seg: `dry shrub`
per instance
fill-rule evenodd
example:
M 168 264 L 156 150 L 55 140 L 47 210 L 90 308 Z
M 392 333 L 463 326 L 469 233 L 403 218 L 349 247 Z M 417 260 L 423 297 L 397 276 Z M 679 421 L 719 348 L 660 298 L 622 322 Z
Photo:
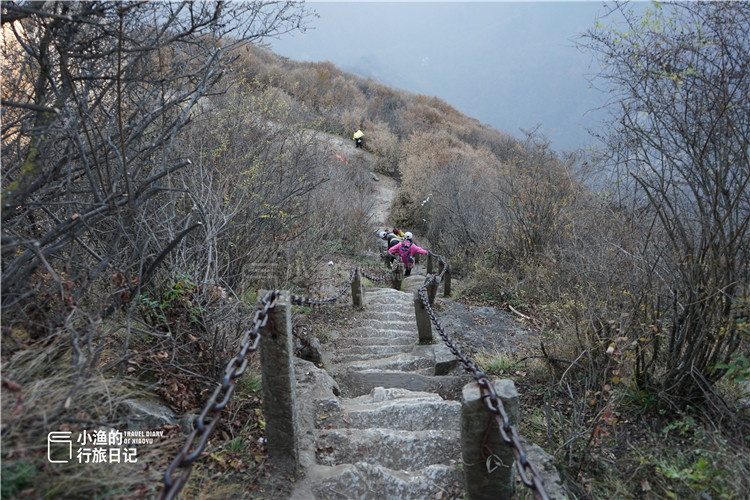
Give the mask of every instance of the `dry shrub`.
M 375 96 L 370 98 L 368 102 L 366 118 L 373 122 L 386 122 L 392 131 L 402 136 L 409 133 L 411 129 L 411 124 L 403 120 L 402 111 L 407 105 L 407 94 L 403 92 L 399 92 L 380 84 L 373 84 L 369 87 L 375 91 Z
M 410 127 L 414 130 L 420 130 L 420 131 L 436 129 L 445 122 L 444 117 L 437 109 L 427 105 L 419 103 L 410 103 L 406 110 L 402 114 L 402 118 L 404 122 L 410 123 Z
M 436 169 L 441 165 L 447 164 L 451 159 L 450 149 L 460 147 L 460 143 L 447 133 L 417 132 L 410 136 L 409 140 L 402 144 L 399 166 L 399 172 L 401 179 L 401 184 L 391 209 L 391 219 L 400 227 L 415 227 L 422 222 L 419 212 L 419 204 L 429 194 L 430 178 Z
M 338 117 L 340 125 L 345 132 L 346 130 L 346 137 L 350 138 L 354 131 L 363 127 L 364 115 L 364 108 L 355 108 L 351 109 L 347 109 Z M 368 135 L 369 137 L 369 130 Z
M 493 233 L 487 230 L 496 226 L 502 207 L 497 203 L 498 181 L 498 172 L 501 166 L 488 149 L 476 149 L 463 143 L 450 133 L 441 132 L 417 132 L 403 145 L 400 166 L 402 182 L 391 209 L 392 219 L 400 226 L 417 229 L 428 237 L 433 249 L 450 258 L 455 267 L 463 266 L 478 255 L 483 255 Z
M 306 207 L 306 212 L 298 217 L 296 224 L 305 231 L 300 237 L 288 240 L 282 245 L 277 261 L 285 266 L 287 274 L 281 285 L 303 290 L 316 289 L 321 283 L 319 269 L 322 262 L 327 262 L 334 253 L 355 253 L 366 246 L 365 236 L 369 234 L 373 187 L 368 170 L 352 162 L 340 161 L 331 150 L 321 150 L 321 176 L 326 180 L 314 189 Z
M 398 176 L 398 164 L 400 153 L 400 143 L 398 137 L 390 131 L 389 126 L 382 122 L 377 122 L 373 123 L 368 121 L 364 126 L 364 130 L 366 130 L 366 149 L 376 155 L 374 171 L 378 173 L 394 177 Z
M 335 109 L 341 114 L 349 110 L 365 110 L 367 103 L 365 97 L 361 91 L 351 79 L 339 74 L 332 78 L 329 92 L 331 101 Z
M 461 121 L 466 120 L 475 120 L 460 113 L 452 106 L 442 99 L 432 96 L 427 96 L 419 94 L 415 98 L 415 102 L 419 105 L 431 108 L 442 117 L 444 121 L 453 120 Z

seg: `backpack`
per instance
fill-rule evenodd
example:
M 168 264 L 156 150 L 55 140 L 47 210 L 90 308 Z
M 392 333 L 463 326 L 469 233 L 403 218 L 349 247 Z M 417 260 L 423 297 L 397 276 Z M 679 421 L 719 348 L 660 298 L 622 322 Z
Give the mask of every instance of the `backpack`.
M 407 269 L 412 268 L 414 263 L 414 258 L 411 254 L 410 248 L 412 244 L 410 241 L 407 247 L 406 244 L 408 240 L 406 240 L 401 243 L 399 250 L 399 255 L 404 263 Z

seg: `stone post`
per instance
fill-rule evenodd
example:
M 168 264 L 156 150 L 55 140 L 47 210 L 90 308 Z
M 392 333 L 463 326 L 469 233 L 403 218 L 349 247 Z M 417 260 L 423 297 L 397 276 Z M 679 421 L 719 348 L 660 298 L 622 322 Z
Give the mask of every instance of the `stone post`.
M 392 273 L 392 288 L 399 290 L 401 289 L 402 282 L 404 278 L 404 268 L 402 262 L 398 262 L 396 268 Z
M 351 286 L 351 291 L 353 303 L 353 306 L 357 308 L 363 308 L 363 293 L 362 282 L 359 269 L 355 269 L 355 272 Z
M 440 282 L 437 276 L 435 276 L 432 282 L 427 289 L 429 305 L 434 305 L 434 300 L 438 290 Z
M 475 381 L 464 386 L 462 393 L 461 436 L 461 446 L 466 496 L 470 500 L 511 500 L 514 490 L 514 459 L 510 446 L 503 441 L 495 415 L 487 407 L 482 398 L 479 386 Z M 504 407 L 511 425 L 517 426 L 519 410 L 518 394 L 512 380 L 492 380 L 494 388 Z M 482 443 L 486 444 L 483 452 Z
M 419 296 L 418 291 L 414 291 L 414 298 L 415 312 L 419 338 L 419 344 L 431 344 L 432 340 L 431 321 L 423 302 Z
M 428 252 L 427 256 L 426 273 L 428 274 L 432 274 L 433 270 L 433 254 L 430 252 Z
M 448 263 L 447 268 L 443 278 L 444 288 L 444 297 L 449 297 L 451 294 L 451 269 L 449 264 Z
M 295 474 L 299 467 L 298 431 L 296 427 L 295 381 L 293 365 L 293 349 L 291 315 L 291 296 L 289 291 L 282 291 L 277 300 L 276 307 L 270 311 L 266 327 L 260 329 L 260 353 L 262 377 L 263 411 L 266 423 L 266 433 L 269 461 L 283 474 Z M 259 290 L 258 301 L 267 295 L 268 290 Z

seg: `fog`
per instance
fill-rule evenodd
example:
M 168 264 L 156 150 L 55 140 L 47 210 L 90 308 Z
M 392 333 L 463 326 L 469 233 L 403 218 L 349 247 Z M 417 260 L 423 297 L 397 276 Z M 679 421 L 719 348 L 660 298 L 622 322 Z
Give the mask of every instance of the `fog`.
M 588 80 L 596 71 L 596 61 L 573 46 L 576 37 L 596 22 L 597 14 L 604 14 L 602 2 L 409 2 L 307 2 L 308 7 L 320 14 L 305 33 L 295 33 L 269 42 L 274 53 L 300 61 L 329 61 L 342 69 L 396 88 L 441 98 L 462 112 L 494 128 L 521 136 L 520 129 L 531 129 L 539 124 L 541 132 L 550 139 L 554 148 L 563 151 L 594 143 L 585 129 L 596 128 L 603 113 L 594 111 L 603 104 L 605 96 L 591 87 Z

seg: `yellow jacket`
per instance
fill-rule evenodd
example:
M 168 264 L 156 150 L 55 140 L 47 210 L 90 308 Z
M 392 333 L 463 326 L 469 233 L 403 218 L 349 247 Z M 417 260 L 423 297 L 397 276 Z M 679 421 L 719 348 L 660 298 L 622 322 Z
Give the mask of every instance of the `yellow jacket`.
M 360 130 L 357 130 L 354 134 L 353 139 L 355 140 L 359 138 L 363 137 L 364 133 Z

